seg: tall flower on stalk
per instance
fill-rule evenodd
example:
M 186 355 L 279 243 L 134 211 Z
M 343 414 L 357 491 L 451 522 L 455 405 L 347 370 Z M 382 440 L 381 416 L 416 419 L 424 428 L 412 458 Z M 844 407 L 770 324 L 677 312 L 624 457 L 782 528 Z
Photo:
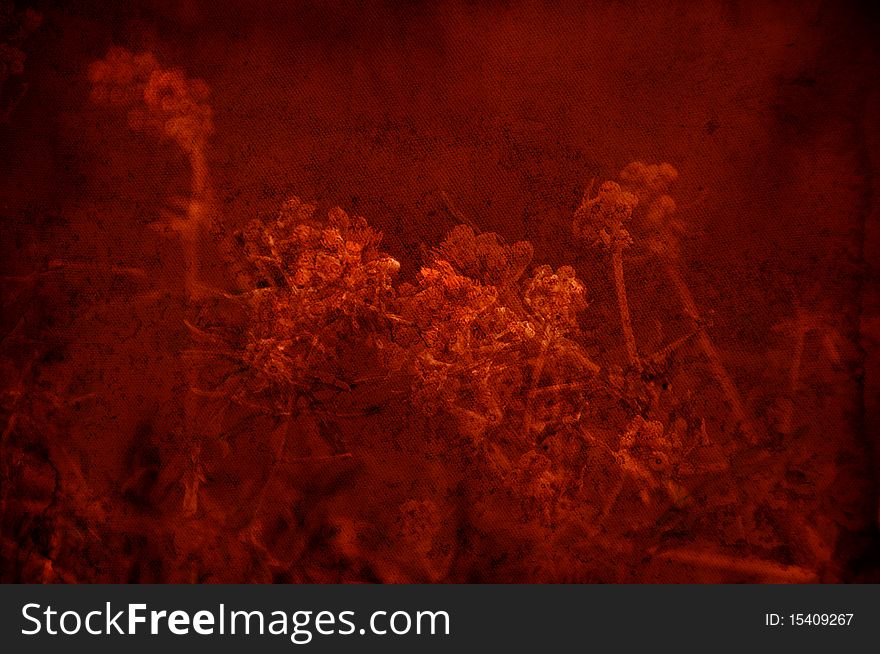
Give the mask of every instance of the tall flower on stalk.
M 575 235 L 592 245 L 601 244 L 609 250 L 611 259 L 612 273 L 620 315 L 622 328 L 629 364 L 638 371 L 642 368 L 634 336 L 624 277 L 623 262 L 623 253 L 632 243 L 631 236 L 625 227 L 638 203 L 638 199 L 634 194 L 622 189 L 619 184 L 610 181 L 602 184 L 596 197 L 590 199 L 588 191 L 574 215 L 573 228 Z
M 840 347 L 842 339 L 830 315 L 808 310 L 799 303 L 795 303 L 793 316 L 773 326 L 773 331 L 792 340 L 792 355 L 789 376 L 788 397 L 784 400 L 779 427 L 780 433 L 791 434 L 794 429 L 794 413 L 795 403 L 801 382 L 801 376 L 804 353 L 808 338 L 812 336 L 817 337 L 829 362 L 838 365 L 841 361 Z
M 153 54 L 148 52 L 134 53 L 124 48 L 112 47 L 104 58 L 91 64 L 88 72 L 92 87 L 92 100 L 127 109 L 130 127 L 138 131 L 152 129 L 173 140 L 188 153 L 204 147 L 207 139 L 213 131 L 212 111 L 208 102 L 209 90 L 204 80 L 188 78 L 180 68 L 163 69 Z
M 184 266 L 183 286 L 186 300 L 191 303 L 202 295 L 202 285 L 199 272 L 201 239 L 210 221 L 208 210 L 210 199 L 206 155 L 207 139 L 213 131 L 212 110 L 207 101 L 209 89 L 203 80 L 189 78 L 179 69 L 163 69 L 153 54 L 147 52 L 135 54 L 123 48 L 114 47 L 109 50 L 105 58 L 94 62 L 89 66 L 88 75 L 92 85 L 92 99 L 97 103 L 106 104 L 126 110 L 130 128 L 139 131 L 150 131 L 171 140 L 187 154 L 191 169 L 191 194 L 184 203 L 185 216 L 173 215 L 167 226 L 179 233 L 183 248 Z M 193 440 L 189 469 L 184 480 L 184 512 L 192 515 L 197 509 L 199 487 L 203 477 L 199 460 L 201 439 L 195 436 L 201 429 L 198 416 L 198 398 L 190 391 L 184 401 L 184 418 L 187 435 Z M 198 371 L 190 365 L 185 372 L 191 390 L 197 386 Z
M 91 64 L 88 72 L 92 87 L 92 100 L 99 103 L 126 109 L 130 127 L 136 131 L 151 131 L 176 143 L 189 156 L 192 178 L 192 190 L 188 210 L 188 222 L 176 221 L 172 226 L 181 232 L 185 241 L 193 243 L 207 218 L 205 205 L 208 199 L 208 175 L 206 159 L 207 140 L 213 131 L 213 112 L 208 102 L 209 90 L 204 80 L 188 78 L 180 68 L 163 69 L 153 54 L 148 52 L 135 54 L 123 48 L 113 47 L 104 58 Z M 196 281 L 197 263 L 196 252 L 188 252 L 188 282 L 191 287 Z
M 647 238 L 648 247 L 659 259 L 676 290 L 685 312 L 695 329 L 697 340 L 706 357 L 713 372 L 732 409 L 733 413 L 748 441 L 753 444 L 759 440 L 755 426 L 746 409 L 738 389 L 729 374 L 711 338 L 707 332 L 692 294 L 680 271 L 680 250 L 679 239 L 685 228 L 676 218 L 676 202 L 665 192 L 678 175 L 677 170 L 668 163 L 649 165 L 639 162 L 632 162 L 620 174 L 621 181 L 639 200 L 646 209 L 645 216 L 649 231 Z

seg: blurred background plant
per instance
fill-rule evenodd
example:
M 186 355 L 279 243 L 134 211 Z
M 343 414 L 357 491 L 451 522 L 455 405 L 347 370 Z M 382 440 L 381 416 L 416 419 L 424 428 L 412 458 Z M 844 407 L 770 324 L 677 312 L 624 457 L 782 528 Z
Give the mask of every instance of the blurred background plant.
M 696 334 L 696 339 L 705 355 L 717 381 L 724 393 L 741 430 L 750 444 L 754 445 L 760 442 L 760 436 L 753 419 L 748 413 L 741 396 L 707 330 L 709 326 L 702 319 L 689 287 L 681 273 L 680 246 L 679 239 L 686 230 L 684 225 L 676 216 L 676 202 L 664 192 L 678 178 L 678 171 L 669 163 L 647 164 L 640 162 L 632 162 L 621 172 L 620 179 L 644 207 L 645 220 L 648 231 L 647 238 L 648 249 L 657 256 L 674 287 Z
M 641 371 L 641 362 L 636 345 L 626 290 L 623 267 L 623 252 L 633 243 L 630 234 L 624 226 L 630 219 L 638 201 L 636 196 L 624 190 L 616 182 L 605 182 L 600 186 L 598 194 L 595 198 L 589 198 L 590 189 L 588 189 L 580 206 L 574 213 L 573 229 L 576 236 L 591 245 L 602 245 L 609 250 L 614 285 L 617 298 L 621 324 L 629 365 L 637 371 Z
M 168 203 L 171 208 L 162 219 L 152 225 L 160 231 L 177 234 L 182 248 L 184 298 L 194 312 L 196 303 L 204 297 L 206 290 L 201 274 L 203 242 L 212 224 L 211 199 L 206 153 L 208 138 L 213 131 L 213 111 L 208 103 L 209 89 L 203 80 L 188 78 L 181 69 L 163 69 L 151 52 L 134 53 L 124 48 L 112 47 L 103 59 L 93 62 L 88 69 L 92 101 L 127 111 L 128 125 L 134 130 L 158 133 L 161 138 L 170 140 L 183 150 L 189 159 L 191 175 L 191 191 L 187 198 L 170 198 Z M 200 457 L 203 435 L 204 412 L 195 390 L 199 373 L 193 366 L 185 366 L 188 388 L 184 402 L 184 424 L 182 437 L 190 441 L 189 463 L 181 481 L 184 489 L 183 508 L 185 514 L 192 515 L 197 511 L 200 485 L 204 478 Z M 186 324 L 191 325 L 196 321 L 191 314 Z
M 16 10 L 15 3 L 4 1 L 0 4 L 0 124 L 8 122 L 16 106 L 27 92 L 27 83 L 20 80 L 24 74 L 26 54 L 22 48 L 27 38 L 41 26 L 43 19 L 41 14 L 29 8 L 22 11 Z

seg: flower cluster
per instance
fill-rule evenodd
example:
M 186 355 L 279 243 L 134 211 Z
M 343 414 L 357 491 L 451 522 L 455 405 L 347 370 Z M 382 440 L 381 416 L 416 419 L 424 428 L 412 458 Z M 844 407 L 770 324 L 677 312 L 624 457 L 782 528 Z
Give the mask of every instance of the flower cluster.
M 380 234 L 336 208 L 324 219 L 316 219 L 316 207 L 292 198 L 273 221 L 253 223 L 243 235 L 249 258 L 261 273 L 253 301 L 246 361 L 275 389 L 306 388 L 322 370 L 345 375 L 346 360 L 340 360 L 339 347 L 359 337 L 367 346 L 392 352 L 393 369 L 409 386 L 410 406 L 425 418 L 450 420 L 473 464 L 500 486 L 522 518 L 537 528 L 551 529 L 567 507 L 592 490 L 584 474 L 586 440 L 580 420 L 586 415 L 595 389 L 604 382 L 579 341 L 578 316 L 586 307 L 586 289 L 571 267 L 538 266 L 523 275 L 533 252 L 527 242 L 508 246 L 497 234 L 477 234 L 471 227 L 459 226 L 434 249 L 412 282 L 393 285 L 398 263 L 379 250 Z M 615 450 L 608 444 L 620 470 L 651 489 L 665 487 L 650 459 L 667 457 L 662 425 L 654 420 L 631 424 Z M 636 199 L 615 184 L 605 186 L 591 204 L 602 221 L 629 219 Z M 433 540 L 420 522 L 430 507 L 408 504 L 400 528 L 419 550 L 419 567 L 427 569 Z
M 429 414 L 442 410 L 457 419 L 461 433 L 468 433 L 480 443 L 497 429 L 515 429 L 515 441 L 528 448 L 528 440 L 551 425 L 562 425 L 578 418 L 586 405 L 583 382 L 598 369 L 567 336 L 577 331 L 577 314 L 586 307 L 585 290 L 571 267 L 564 266 L 555 271 L 548 266 L 537 266 L 529 277 L 518 281 L 533 252 L 530 244 L 523 242 L 509 247 L 494 233 L 476 235 L 470 227 L 458 226 L 433 252 L 433 258 L 419 273 L 416 285 L 401 287 L 400 301 L 405 313 L 419 330 L 426 347 L 414 357 L 412 391 L 416 404 Z M 522 451 L 500 451 L 500 459 L 512 462 Z
M 417 277 L 417 285 L 406 294 L 408 311 L 429 345 L 436 348 L 458 348 L 464 340 L 480 339 L 484 337 L 499 336 L 503 333 L 519 334 L 528 328 L 517 322 L 507 308 L 500 304 L 496 287 L 484 285 L 468 277 L 458 274 L 448 261 L 437 260 L 421 269 Z M 493 324 L 501 328 L 501 332 L 487 334 L 487 329 Z
M 516 284 L 532 259 L 532 247 L 526 241 L 507 246 L 496 233 L 476 233 L 469 226 L 459 225 L 432 252 L 432 259 L 420 270 L 415 285 L 401 286 L 402 309 L 415 325 L 426 347 L 413 358 L 413 396 L 417 406 L 430 415 L 442 408 L 457 418 L 463 431 L 479 437 L 512 412 L 521 411 L 525 405 L 524 355 L 536 346 L 536 323 L 522 308 Z
M 526 284 L 524 290 L 524 302 L 539 323 L 555 333 L 562 334 L 572 331 L 577 326 L 577 315 L 587 307 L 584 285 L 576 277 L 574 269 L 569 266 L 562 266 L 555 272 L 547 265 L 535 269 L 534 275 Z
M 210 90 L 202 79 L 189 79 L 180 69 L 162 69 L 152 53 L 133 53 L 123 48 L 113 47 L 104 59 L 94 62 L 89 68 L 89 78 L 92 84 L 92 100 L 128 109 L 129 125 L 136 130 L 154 130 L 176 142 L 185 152 L 190 153 L 204 146 L 204 142 L 213 130 L 212 110 L 207 101 Z
M 624 226 L 632 216 L 633 211 L 638 203 L 638 196 L 623 189 L 615 182 L 608 181 L 602 184 L 595 198 L 585 197 L 574 215 L 573 228 L 575 235 L 591 243 L 600 243 L 610 247 L 614 245 L 628 246 L 632 240 Z
M 628 190 L 638 198 L 641 205 L 645 207 L 644 216 L 649 230 L 648 247 L 657 254 L 674 257 L 678 254 L 678 238 L 683 231 L 683 227 L 675 218 L 676 204 L 672 197 L 665 193 L 668 188 L 678 177 L 678 171 L 669 163 L 653 164 L 645 164 L 641 162 L 632 162 L 620 174 L 621 181 Z
M 497 288 L 485 285 L 457 273 L 449 262 L 437 259 L 421 269 L 415 287 L 402 287 L 401 299 L 406 317 L 411 317 L 427 347 L 415 357 L 414 396 L 423 409 L 431 413 L 442 406 L 455 407 L 490 417 L 493 422 L 500 420 L 509 388 L 503 388 L 502 379 L 509 377 L 510 362 L 504 358 L 535 336 L 533 326 L 500 302 Z
M 486 284 L 498 286 L 517 280 L 525 271 L 532 259 L 533 249 L 530 243 L 526 241 L 518 242 L 510 246 L 503 243 L 498 235 L 491 232 L 476 234 L 472 228 L 466 225 L 458 225 L 449 234 L 443 243 L 434 250 L 434 259 L 448 262 L 458 273 Z
M 352 219 L 340 208 L 331 209 L 326 222 L 315 219 L 316 207 L 292 198 L 285 203 L 276 220 L 268 223 L 256 222 L 249 226 L 244 236 L 249 258 L 260 272 L 261 277 L 253 296 L 253 311 L 248 346 L 248 361 L 268 378 L 278 383 L 295 384 L 304 370 L 321 366 L 332 353 L 331 342 L 347 329 L 357 329 L 362 322 L 381 320 L 393 295 L 392 280 L 399 269 L 398 261 L 378 250 L 382 235 L 368 227 L 362 218 Z

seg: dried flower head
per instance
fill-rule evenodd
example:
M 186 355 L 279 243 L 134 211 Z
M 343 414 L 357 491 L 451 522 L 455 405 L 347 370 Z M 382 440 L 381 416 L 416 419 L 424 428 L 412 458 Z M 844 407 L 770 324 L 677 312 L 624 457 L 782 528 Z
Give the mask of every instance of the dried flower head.
M 315 219 L 315 207 L 292 197 L 284 205 L 274 221 L 252 223 L 243 234 L 248 256 L 262 275 L 252 302 L 252 317 L 247 348 L 247 362 L 273 383 L 290 386 L 296 384 L 307 371 L 326 366 L 333 355 L 333 345 L 340 335 L 359 328 L 360 323 L 381 320 L 394 293 L 391 282 L 399 269 L 398 261 L 378 250 L 381 234 L 367 226 L 363 218 L 351 219 L 341 208 L 330 210 L 326 222 Z
M 569 266 L 562 266 L 555 272 L 547 265 L 536 268 L 532 277 L 524 286 L 524 302 L 538 322 L 554 333 L 565 334 L 577 326 L 577 314 L 587 307 L 584 285 L 576 278 L 574 269 Z
M 677 206 L 672 197 L 665 193 L 668 188 L 678 177 L 678 171 L 669 163 L 653 164 L 645 164 L 641 162 L 632 162 L 620 173 L 620 178 L 625 188 L 638 197 L 641 206 L 645 207 L 644 214 L 646 225 L 649 230 L 647 241 L 649 249 L 659 255 L 674 258 L 678 256 L 679 250 L 678 239 L 684 232 L 683 226 L 675 217 Z
M 453 339 L 461 330 L 467 328 L 490 308 L 497 303 L 498 295 L 495 287 L 482 285 L 469 277 L 458 274 L 448 261 L 438 260 L 422 268 L 418 274 L 417 283 L 409 306 L 415 322 L 423 331 L 429 343 Z
M 609 247 L 616 244 L 627 245 L 631 242 L 630 236 L 623 226 L 631 218 L 633 211 L 638 204 L 637 196 L 623 189 L 615 182 L 609 181 L 602 184 L 595 198 L 584 197 L 582 203 L 574 215 L 573 230 L 575 235 L 591 243 L 601 243 Z
M 209 89 L 203 80 L 187 78 L 180 69 L 162 69 L 153 54 L 147 52 L 135 54 L 123 48 L 114 47 L 109 50 L 105 58 L 90 64 L 89 77 L 92 84 L 92 99 L 96 102 L 127 108 L 130 127 L 138 131 L 152 129 L 173 140 L 187 153 L 200 148 L 213 130 L 212 110 L 207 101 Z
M 520 241 L 511 246 L 505 245 L 497 234 L 490 232 L 476 234 L 472 228 L 466 225 L 457 225 L 433 252 L 434 259 L 447 261 L 458 273 L 486 284 L 499 286 L 515 280 L 520 277 L 531 261 L 533 254 L 533 247 L 526 241 Z
M 677 179 L 679 173 L 670 163 L 652 164 L 645 164 L 641 162 L 631 162 L 620 174 L 620 178 L 624 185 L 639 193 L 640 200 L 643 195 L 656 195 L 665 191 L 671 183 Z

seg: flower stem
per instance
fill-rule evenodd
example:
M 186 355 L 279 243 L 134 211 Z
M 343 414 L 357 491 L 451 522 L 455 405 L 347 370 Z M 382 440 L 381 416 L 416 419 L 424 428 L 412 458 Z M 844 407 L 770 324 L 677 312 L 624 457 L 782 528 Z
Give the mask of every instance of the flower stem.
M 727 371 L 720 356 L 706 330 L 702 327 L 697 307 L 688 287 L 672 260 L 663 256 L 664 266 L 668 275 L 676 289 L 686 313 L 697 330 L 697 339 L 722 390 L 727 398 L 734 415 L 750 444 L 756 444 L 758 440 L 757 432 L 752 421 L 747 414 L 739 392 Z
M 209 194 L 207 178 L 207 165 L 203 146 L 197 144 L 190 153 L 191 173 L 191 194 L 187 209 L 187 224 L 180 230 L 184 261 L 184 289 L 188 310 L 192 309 L 194 301 L 200 292 L 199 255 L 200 243 L 206 218 Z M 200 430 L 200 397 L 190 390 L 198 386 L 198 370 L 195 364 L 187 363 L 185 373 L 189 388 L 184 399 L 184 426 L 186 437 L 190 442 L 190 469 L 186 471 L 187 478 L 184 483 L 185 491 L 183 506 L 184 515 L 191 516 L 197 512 L 199 487 L 202 476 L 200 460 L 201 438 L 197 435 Z
M 532 366 L 532 377 L 529 390 L 526 401 L 526 411 L 523 420 L 523 428 L 526 435 L 530 434 L 532 428 L 534 408 L 534 400 L 535 392 L 538 387 L 546 360 L 546 356 L 552 339 L 547 335 L 542 341 L 540 350 Z
M 622 330 L 629 364 L 638 371 L 642 369 L 633 331 L 624 278 L 622 253 L 623 249 L 623 244 L 616 234 L 612 237 L 613 241 L 611 252 L 612 271 L 620 314 Z
M 789 401 L 786 405 L 783 414 L 780 427 L 780 431 L 784 434 L 791 434 L 793 427 L 793 409 L 797 391 L 800 381 L 800 375 L 807 330 L 799 316 L 798 324 L 795 329 L 795 339 L 790 374 Z
M 196 145 L 190 154 L 191 172 L 191 193 L 187 211 L 188 225 L 181 231 L 184 254 L 185 278 L 185 289 L 188 299 L 192 299 L 199 294 L 199 269 L 200 265 L 199 248 L 199 242 L 206 222 L 209 194 L 207 178 L 207 165 L 203 146 Z
M 794 583 L 814 583 L 819 580 L 817 573 L 809 569 L 793 565 L 785 565 L 764 559 L 736 557 L 726 555 L 720 552 L 691 549 L 680 549 L 661 553 L 658 558 L 707 569 L 717 573 L 724 572 L 752 576 L 771 582 Z

